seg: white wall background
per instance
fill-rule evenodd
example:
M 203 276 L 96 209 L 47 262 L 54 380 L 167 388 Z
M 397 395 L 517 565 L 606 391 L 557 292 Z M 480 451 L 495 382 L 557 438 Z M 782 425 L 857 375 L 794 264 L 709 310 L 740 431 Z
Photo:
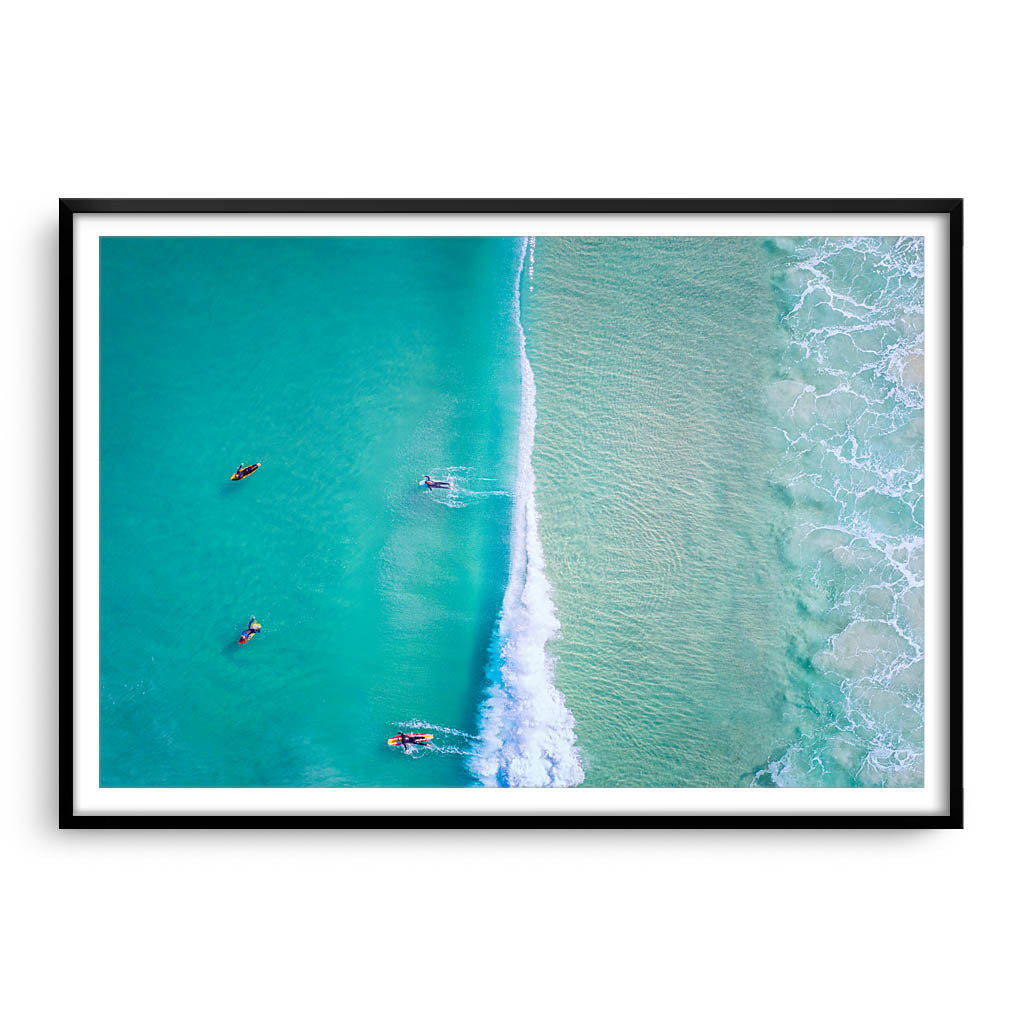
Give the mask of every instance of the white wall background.
M 0 311 L 3 391 L 2 788 L 0 1010 L 9 1021 L 361 1021 L 387 1014 L 430 1020 L 693 1019 L 731 1021 L 996 1019 L 1018 1003 L 1008 987 L 1019 964 L 1019 760 L 1018 443 L 1021 401 L 1020 13 L 1008 5 L 916 3 L 601 4 L 230 4 L 184 0 L 172 6 L 101 2 L 10 6 L 3 15 Z M 354 833 L 57 833 L 56 813 L 57 420 L 57 196 L 947 196 L 967 196 L 967 830 L 954 833 Z

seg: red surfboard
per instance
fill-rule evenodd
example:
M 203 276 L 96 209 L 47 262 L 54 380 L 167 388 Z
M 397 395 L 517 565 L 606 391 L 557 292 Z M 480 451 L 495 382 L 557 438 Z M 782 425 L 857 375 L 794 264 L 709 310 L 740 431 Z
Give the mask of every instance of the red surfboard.
M 434 734 L 422 733 L 407 733 L 406 736 L 406 741 L 418 745 L 432 739 Z M 399 736 L 393 736 L 386 741 L 389 746 L 394 746 L 398 745 L 402 742 Z

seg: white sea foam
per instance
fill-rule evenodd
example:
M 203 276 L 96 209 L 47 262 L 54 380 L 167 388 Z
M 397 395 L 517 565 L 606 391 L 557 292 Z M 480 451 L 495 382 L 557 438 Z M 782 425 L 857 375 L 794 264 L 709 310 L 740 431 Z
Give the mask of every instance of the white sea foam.
M 416 729 L 422 731 L 429 731 L 433 733 L 473 740 L 480 739 L 478 737 L 459 729 L 436 724 L 419 719 L 390 723 L 401 730 L 410 729 Z
M 831 631 L 825 643 L 793 637 L 794 646 L 827 683 L 809 695 L 814 715 L 799 723 L 799 738 L 755 775 L 755 784 L 770 779 L 775 785 L 839 784 L 918 785 L 923 773 L 923 378 L 923 247 L 919 238 L 826 238 L 797 242 L 782 293 L 790 296 L 783 320 L 792 332 L 782 380 L 773 385 L 771 397 L 785 442 L 779 476 L 792 501 L 786 548 L 803 576 L 801 601 Z
M 480 714 L 480 737 L 474 748 L 470 765 L 483 784 L 492 786 L 561 787 L 579 785 L 585 776 L 576 744 L 574 719 L 554 681 L 554 664 L 545 647 L 560 629 L 546 570 L 539 532 L 532 458 L 536 426 L 535 381 L 527 353 L 520 308 L 520 282 L 528 255 L 531 278 L 535 238 L 523 239 L 515 285 L 514 312 L 519 333 L 522 382 L 519 441 L 513 515 L 509 579 L 493 640 L 488 671 L 489 689 Z

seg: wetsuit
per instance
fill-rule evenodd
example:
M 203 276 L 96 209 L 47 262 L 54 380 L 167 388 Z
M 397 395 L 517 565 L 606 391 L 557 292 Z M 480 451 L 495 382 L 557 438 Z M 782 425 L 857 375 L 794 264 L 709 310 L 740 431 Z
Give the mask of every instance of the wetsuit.
M 414 745 L 422 745 L 427 741 L 402 733 L 398 735 L 399 742 L 403 749 L 407 749 L 407 746 L 410 742 Z

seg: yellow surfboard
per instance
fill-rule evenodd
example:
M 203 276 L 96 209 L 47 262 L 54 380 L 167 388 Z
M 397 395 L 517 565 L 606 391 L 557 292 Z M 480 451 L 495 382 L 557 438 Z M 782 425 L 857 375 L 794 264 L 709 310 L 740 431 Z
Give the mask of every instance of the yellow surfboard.
M 245 478 L 253 473 L 263 464 L 259 462 L 244 467 L 240 470 L 235 472 L 230 479 L 232 481 L 237 481 Z

